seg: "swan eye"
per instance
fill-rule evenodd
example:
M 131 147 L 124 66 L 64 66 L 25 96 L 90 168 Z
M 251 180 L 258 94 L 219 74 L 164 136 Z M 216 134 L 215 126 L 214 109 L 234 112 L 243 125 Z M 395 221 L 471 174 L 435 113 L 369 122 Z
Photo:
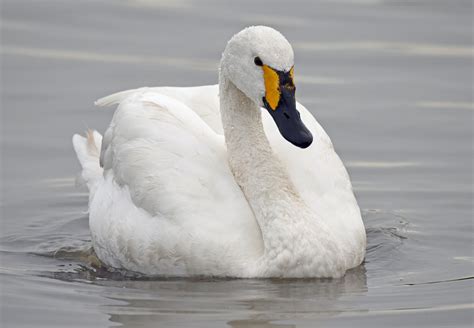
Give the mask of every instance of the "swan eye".
M 259 57 L 258 56 L 254 58 L 254 61 L 255 65 L 259 66 L 263 66 L 263 63 Z

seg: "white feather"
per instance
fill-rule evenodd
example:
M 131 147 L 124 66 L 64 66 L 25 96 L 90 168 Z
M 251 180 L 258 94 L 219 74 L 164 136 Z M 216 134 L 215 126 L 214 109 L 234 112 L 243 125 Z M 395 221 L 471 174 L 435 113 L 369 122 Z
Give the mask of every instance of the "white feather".
M 101 137 L 94 133 L 92 143 L 75 134 L 73 143 L 90 190 L 90 226 L 94 247 L 100 259 L 108 265 L 152 275 L 170 275 L 179 276 L 202 275 L 248 277 L 282 276 L 287 277 L 339 277 L 348 269 L 361 263 L 365 253 L 365 231 L 347 172 L 334 150 L 329 137 L 306 108 L 297 103 L 303 121 L 314 136 L 314 143 L 307 149 L 296 148 L 283 139 L 269 114 L 258 109 L 246 116 L 241 113 L 229 120 L 225 106 L 244 106 L 253 102 L 243 94 L 226 88 L 226 75 L 220 75 L 221 85 L 186 88 L 144 88 L 125 91 L 103 98 L 96 103 L 101 106 L 119 104 L 101 144 Z M 264 132 L 271 148 L 260 153 L 250 150 L 266 145 L 265 141 L 254 140 L 254 144 L 247 144 L 250 136 L 239 136 L 239 127 L 259 120 L 260 114 Z M 280 50 L 287 46 L 282 36 L 266 30 L 258 35 L 272 37 Z M 292 51 L 288 58 L 272 59 L 288 66 L 293 61 Z M 225 135 L 237 136 L 236 142 L 224 139 L 224 130 L 231 133 Z M 230 146 L 250 151 L 230 153 Z M 226 113 L 222 120 L 221 112 Z
M 80 179 L 85 182 L 90 190 L 93 189 L 102 178 L 103 171 L 99 164 L 99 151 L 101 147 L 102 137 L 97 131 L 88 130 L 85 137 L 75 134 L 72 139 L 74 148 L 82 168 Z

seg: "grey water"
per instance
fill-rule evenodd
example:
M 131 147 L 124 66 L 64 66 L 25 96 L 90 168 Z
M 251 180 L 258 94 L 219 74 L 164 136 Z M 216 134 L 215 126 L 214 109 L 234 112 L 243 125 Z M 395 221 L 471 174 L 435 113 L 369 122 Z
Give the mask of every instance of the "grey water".
M 1 183 L 0 256 L 1 327 L 359 327 L 470 327 L 473 323 L 473 84 L 472 1 L 412 0 L 225 1 L 211 0 L 110 0 L 42 1 L 4 0 L 1 4 Z M 298 99 L 311 111 L 327 131 L 349 171 L 367 230 L 368 245 L 365 263 L 340 279 L 278 280 L 148 279 L 98 271 L 92 266 L 91 242 L 88 227 L 87 192 L 74 184 L 79 167 L 71 146 L 71 134 L 93 128 L 104 131 L 114 111 L 93 108 L 93 100 L 113 92 L 136 87 L 167 85 L 186 86 L 212 84 L 217 82 L 217 65 L 227 40 L 244 26 L 265 24 L 279 29 L 293 44 L 296 56 L 295 76 Z

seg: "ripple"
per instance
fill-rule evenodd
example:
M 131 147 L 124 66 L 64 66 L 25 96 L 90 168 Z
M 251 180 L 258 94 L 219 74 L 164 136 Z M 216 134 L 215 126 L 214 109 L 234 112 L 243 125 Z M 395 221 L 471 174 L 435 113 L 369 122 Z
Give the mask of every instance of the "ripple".
M 432 109 L 448 109 L 469 110 L 474 110 L 474 103 L 470 102 L 448 101 L 423 101 L 421 102 L 417 102 L 416 105 L 418 107 Z
M 405 161 L 348 161 L 346 164 L 347 167 L 352 168 L 359 168 L 382 169 L 403 168 L 410 167 L 421 166 L 421 163 L 417 162 Z
M 319 52 L 345 52 L 349 53 L 358 52 L 376 52 L 402 55 L 421 56 L 449 57 L 460 58 L 466 58 L 471 59 L 474 55 L 474 51 L 472 47 L 468 46 L 456 46 L 437 44 L 427 44 L 404 42 L 365 41 L 356 42 L 298 42 L 294 44 L 294 48 L 304 51 Z
M 217 67 L 217 63 L 210 61 L 199 61 L 191 59 L 160 56 L 148 56 L 142 55 L 102 53 L 76 50 L 37 48 L 10 45 L 2 45 L 0 52 L 5 55 L 24 56 L 37 58 L 63 60 L 89 62 L 98 62 L 106 64 L 129 64 L 160 65 L 173 67 L 178 69 L 204 71 L 215 71 Z
M 407 238 L 407 229 L 409 222 L 406 218 L 397 214 L 386 212 L 379 210 L 372 209 L 363 211 L 363 216 L 366 226 L 367 238 L 366 263 L 370 263 L 379 261 L 383 262 L 390 258 L 403 244 Z

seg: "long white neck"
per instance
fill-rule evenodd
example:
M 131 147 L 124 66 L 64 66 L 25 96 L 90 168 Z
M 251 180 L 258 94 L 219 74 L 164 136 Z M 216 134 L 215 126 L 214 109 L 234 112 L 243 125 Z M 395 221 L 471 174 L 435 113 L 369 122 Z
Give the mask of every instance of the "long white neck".
M 309 270 L 320 270 L 316 266 L 328 267 L 323 264 L 325 254 L 318 251 L 327 247 L 331 242 L 330 233 L 311 212 L 301 198 L 290 179 L 286 169 L 273 152 L 263 128 L 260 108 L 221 73 L 219 81 L 220 105 L 223 126 L 227 147 L 229 165 L 237 182 L 241 188 L 251 207 L 261 230 L 264 244 L 264 254 L 261 260 L 261 274 L 274 276 L 287 275 L 303 276 L 302 268 Z M 332 268 L 338 264 L 331 263 Z M 319 254 L 312 254 L 317 250 Z
M 236 180 L 251 203 L 254 211 L 258 211 L 261 204 L 253 204 L 256 199 L 264 199 L 266 194 L 272 194 L 272 197 L 291 195 L 295 200 L 299 199 L 285 169 L 272 150 L 263 128 L 260 108 L 231 82 L 221 76 L 220 81 L 220 104 L 223 127 L 226 141 L 230 165 Z

